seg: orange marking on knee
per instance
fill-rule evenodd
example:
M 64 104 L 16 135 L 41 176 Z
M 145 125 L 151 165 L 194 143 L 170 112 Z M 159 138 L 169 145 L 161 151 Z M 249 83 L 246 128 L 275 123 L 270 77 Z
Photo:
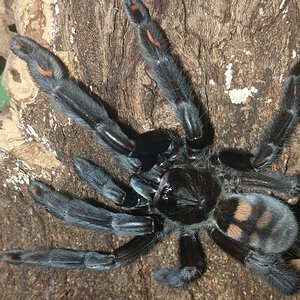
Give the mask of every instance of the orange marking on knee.
M 9 261 L 13 261 L 15 257 L 14 255 L 8 255 L 7 257 L 6 255 L 6 260 Z
M 138 10 L 138 7 L 135 5 L 131 5 L 130 8 L 131 11 L 134 12 Z
M 37 63 L 37 65 L 38 69 L 42 76 L 43 75 L 45 77 L 53 77 L 53 72 L 52 70 L 48 70 L 48 71 L 43 68 Z
M 234 215 L 234 219 L 241 222 L 246 221 L 249 219 L 252 213 L 252 208 L 251 204 L 245 201 L 243 201 L 239 203 Z
M 147 30 L 147 34 L 148 38 L 153 45 L 159 48 L 160 48 L 160 43 L 155 40 L 150 32 Z
M 34 187 L 36 188 L 32 188 L 31 191 L 34 195 L 38 196 L 42 194 L 42 192 L 40 188 Z
M 16 48 L 20 50 L 21 49 L 23 48 L 23 44 L 19 43 L 16 43 Z

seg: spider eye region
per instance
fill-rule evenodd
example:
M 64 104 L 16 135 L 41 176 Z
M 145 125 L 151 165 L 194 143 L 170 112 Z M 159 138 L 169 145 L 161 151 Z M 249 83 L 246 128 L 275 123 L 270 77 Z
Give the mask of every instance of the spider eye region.
M 213 209 L 217 202 L 217 199 L 221 191 L 219 183 L 212 175 L 205 171 L 200 171 L 190 167 L 178 168 L 169 169 L 162 178 L 158 189 L 154 197 L 155 207 L 166 217 L 174 221 L 176 221 L 186 225 L 190 225 L 196 223 L 200 223 L 208 218 L 209 212 Z

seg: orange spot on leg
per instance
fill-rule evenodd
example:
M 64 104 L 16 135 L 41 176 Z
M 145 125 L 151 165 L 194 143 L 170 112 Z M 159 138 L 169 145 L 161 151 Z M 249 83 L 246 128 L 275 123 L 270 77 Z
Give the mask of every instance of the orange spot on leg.
M 135 5 L 131 5 L 130 8 L 131 11 L 134 12 L 138 10 L 138 7 Z
M 16 46 L 16 48 L 20 50 L 21 48 L 22 50 L 23 46 L 21 43 L 17 43 Z
M 31 189 L 31 191 L 34 195 L 39 196 L 42 194 L 42 190 L 40 188 L 36 187 L 35 187 Z
M 6 259 L 8 262 L 12 262 L 15 258 L 15 256 L 11 254 L 12 255 L 8 255 L 7 254 Z
M 48 70 L 48 71 L 43 68 L 38 64 L 37 65 L 38 69 L 42 76 L 43 75 L 45 77 L 53 77 L 53 72 L 52 70 Z
M 160 43 L 155 40 L 150 32 L 147 30 L 147 36 L 150 42 L 156 47 L 160 48 Z

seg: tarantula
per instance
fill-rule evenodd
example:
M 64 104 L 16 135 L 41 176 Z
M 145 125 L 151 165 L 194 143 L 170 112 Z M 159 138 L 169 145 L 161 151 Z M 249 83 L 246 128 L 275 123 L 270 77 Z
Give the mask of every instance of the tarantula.
M 295 128 L 299 119 L 300 97 L 300 61 L 292 68 L 286 80 L 280 110 L 268 130 L 263 133 L 261 141 L 255 154 L 236 149 L 228 148 L 212 152 L 209 148 L 210 140 L 207 133 L 208 122 L 203 111 L 195 102 L 194 93 L 184 73 L 172 54 L 166 37 L 159 25 L 152 20 L 146 7 L 140 0 L 123 0 L 125 12 L 135 31 L 141 54 L 151 68 L 154 79 L 168 100 L 185 133 L 184 139 L 169 130 L 158 130 L 139 134 L 135 140 L 129 138 L 109 116 L 103 105 L 94 101 L 72 81 L 68 79 L 64 67 L 56 56 L 30 39 L 17 35 L 12 38 L 11 50 L 28 64 L 29 71 L 40 88 L 51 95 L 51 103 L 66 116 L 83 127 L 95 132 L 101 144 L 131 173 L 130 187 L 119 187 L 104 170 L 86 159 L 78 157 L 74 159 L 74 167 L 79 177 L 100 194 L 119 207 L 118 211 L 108 207 L 98 207 L 87 201 L 57 192 L 42 182 L 32 181 L 28 188 L 33 199 L 55 216 L 71 224 L 105 234 L 115 233 L 120 235 L 133 237 L 129 242 L 110 253 L 55 249 L 47 249 L 28 251 L 18 250 L 4 251 L 0 255 L 2 261 L 15 264 L 63 269 L 83 268 L 96 271 L 102 271 L 121 267 L 132 262 L 146 252 L 171 232 L 177 232 L 179 243 L 180 264 L 177 268 L 161 269 L 154 274 L 157 281 L 172 287 L 182 287 L 203 274 L 206 268 L 204 253 L 198 237 L 198 232 L 204 229 L 216 244 L 251 270 L 263 277 L 281 293 L 291 294 L 299 289 L 299 271 L 290 263 L 291 259 L 297 258 L 298 222 L 290 207 L 279 198 L 283 193 L 288 197 L 297 197 L 300 193 L 300 175 L 290 176 L 266 171 L 280 153 L 285 142 Z M 262 193 L 257 193 L 258 188 Z

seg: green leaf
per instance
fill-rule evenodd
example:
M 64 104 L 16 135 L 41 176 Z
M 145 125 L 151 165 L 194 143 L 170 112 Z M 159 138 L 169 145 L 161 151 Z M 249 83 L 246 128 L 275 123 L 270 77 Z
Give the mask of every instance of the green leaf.
M 2 80 L 3 76 L 1 73 L 0 78 L 0 112 L 2 111 L 6 103 L 8 102 L 9 98 L 3 86 L 2 85 Z

